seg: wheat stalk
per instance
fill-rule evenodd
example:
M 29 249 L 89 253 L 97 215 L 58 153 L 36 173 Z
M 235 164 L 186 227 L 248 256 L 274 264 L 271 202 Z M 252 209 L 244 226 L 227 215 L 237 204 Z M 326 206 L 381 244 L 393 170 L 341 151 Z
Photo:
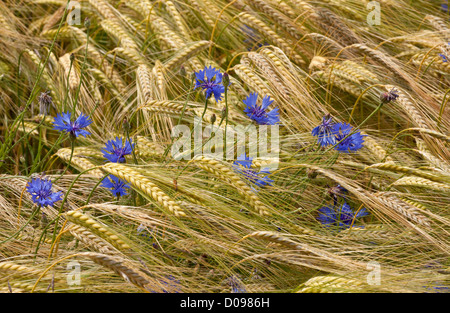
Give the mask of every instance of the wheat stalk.
M 281 49 L 291 58 L 298 64 L 305 64 L 305 62 L 300 55 L 297 54 L 286 41 L 279 36 L 263 22 L 259 19 L 245 12 L 240 12 L 238 17 L 242 22 L 248 24 L 252 27 L 259 30 L 261 32 L 276 45 Z
M 435 156 L 428 150 L 426 145 L 424 141 L 418 138 L 415 138 L 418 149 L 419 148 L 418 152 L 422 155 L 429 161 L 431 165 L 435 166 L 445 172 L 449 174 L 450 174 L 450 165 L 439 158 L 439 157 Z
M 243 64 L 238 64 L 233 67 L 233 69 L 235 72 L 244 82 L 257 91 L 260 96 L 269 96 L 273 99 L 273 95 L 269 90 L 265 82 L 250 69 L 250 68 Z
M 172 58 L 168 60 L 168 62 L 164 64 L 164 66 L 168 71 L 172 71 L 179 68 L 182 64 L 190 59 L 194 56 L 196 56 L 202 51 L 209 47 L 212 43 L 209 41 L 199 41 L 192 44 L 187 45 Z
M 140 156 L 143 157 L 156 156 L 154 155 L 161 156 L 164 154 L 164 148 L 160 146 L 160 145 L 151 141 L 145 137 L 143 136 L 136 136 L 136 144 L 135 153 Z
M 87 257 L 96 263 L 113 271 L 117 274 L 133 284 L 143 289 L 148 291 L 152 291 L 149 285 L 152 281 L 149 277 L 140 271 L 131 266 L 127 260 L 120 257 L 90 252 L 84 252 L 76 255 Z
M 190 34 L 188 28 L 185 23 L 182 16 L 172 1 L 165 1 L 164 4 L 166 7 L 169 13 L 173 19 L 178 29 L 182 34 L 184 38 L 190 38 Z
M 363 282 L 356 280 L 342 277 L 330 276 L 317 276 L 310 279 L 303 284 L 303 288 L 298 290 L 297 293 L 317 293 L 340 292 L 354 292 L 361 289 Z
M 108 163 L 100 167 L 105 171 L 129 183 L 149 196 L 153 199 L 163 207 L 167 209 L 176 216 L 186 216 L 183 210 L 168 196 L 158 187 L 145 177 L 138 172 L 127 166 L 121 164 L 115 163 Z
M 64 214 L 65 218 L 73 223 L 81 226 L 109 242 L 112 245 L 119 250 L 124 251 L 131 249 L 131 247 L 122 239 L 117 235 L 112 232 L 106 225 L 102 225 L 94 220 L 89 215 L 81 213 L 80 211 L 69 211 Z
M 114 19 L 117 17 L 116 16 L 113 11 L 114 10 L 110 4 L 106 1 L 102 0 L 88 0 L 91 6 L 93 6 L 96 10 L 103 18 L 108 19 Z
M 246 1 L 253 7 L 259 10 L 265 14 L 265 15 L 270 17 L 274 22 L 288 32 L 291 36 L 297 40 L 301 39 L 302 35 L 299 32 L 298 26 L 294 23 L 286 16 L 282 13 L 274 9 L 269 5 L 268 6 L 267 1 L 259 0 Z M 283 11 L 286 12 L 288 11 Z
M 366 135 L 364 138 L 364 146 L 368 148 L 377 158 L 380 161 L 385 160 L 385 162 L 392 163 L 394 162 L 392 158 L 388 156 L 386 151 L 377 143 L 375 139 L 374 139 L 366 133 L 362 131 L 361 130 L 361 134 Z
M 89 161 L 84 158 L 77 156 L 73 155 L 71 161 L 71 165 L 77 167 L 83 171 L 96 167 L 96 165 Z M 62 148 L 57 151 L 56 155 L 60 158 L 67 162 L 70 160 L 71 150 L 68 148 Z M 93 169 L 89 171 L 89 175 L 93 175 L 97 178 L 103 178 L 104 176 L 102 172 L 98 169 Z
M 397 180 L 391 185 L 396 186 L 410 186 L 419 187 L 437 190 L 440 191 L 449 192 L 450 190 L 450 185 L 436 182 L 431 180 L 420 177 L 410 176 L 406 176 Z
M 151 75 L 151 70 L 148 66 L 144 64 L 140 64 L 136 69 L 136 73 L 138 85 L 140 88 L 143 99 L 144 103 L 145 102 L 149 101 L 152 97 L 152 88 L 151 83 L 152 79 Z
M 39 276 L 41 272 L 39 269 L 32 268 L 22 265 L 11 262 L 5 261 L 7 262 L 1 262 L 0 265 L 0 271 L 4 271 L 13 272 L 13 275 L 25 276 L 30 275 L 35 276 Z
M 424 216 L 414 207 L 405 202 L 391 194 L 386 192 L 378 192 L 373 195 L 378 198 L 377 200 L 389 207 L 393 209 L 397 212 L 411 220 L 423 226 L 430 227 L 430 223 L 429 219 Z
M 70 227 L 69 232 L 77 239 L 89 246 L 92 247 L 99 252 L 105 254 L 109 254 L 114 255 L 119 251 L 115 249 L 113 245 L 109 244 L 108 242 L 104 240 L 100 237 L 89 230 L 79 225 L 74 225 Z
M 272 66 L 265 57 L 258 53 L 251 52 L 246 55 L 263 73 L 267 80 L 269 82 L 274 85 L 275 88 L 279 90 L 282 95 L 288 98 L 290 97 L 291 93 L 278 74 L 277 74 Z M 241 60 L 245 65 L 245 57 Z
M 425 178 L 429 180 L 442 183 L 442 182 L 446 183 L 450 182 L 450 176 L 444 175 L 444 173 L 443 172 L 440 176 L 439 174 L 434 174 L 414 169 L 414 168 L 407 167 L 391 163 L 377 163 L 379 164 L 374 164 L 367 167 L 368 168 L 374 168 L 391 171 L 396 172 L 405 173 L 411 175 L 413 175 Z
M 334 35 L 335 39 L 345 46 L 353 44 L 363 42 L 346 24 L 342 22 L 340 18 L 330 10 L 325 8 L 316 8 L 315 11 L 318 17 L 315 21 L 330 35 Z
M 216 160 L 212 159 L 203 156 L 192 160 L 198 167 L 203 169 L 226 181 L 230 182 L 234 186 L 235 186 L 238 192 L 249 201 L 250 205 L 261 215 L 268 215 L 269 212 L 265 205 L 260 201 L 256 195 L 245 182 L 240 179 L 240 178 L 232 169 Z
M 76 65 L 75 60 L 72 64 L 71 68 L 70 54 L 66 54 L 59 58 L 59 62 L 62 66 L 64 70 L 66 77 L 68 77 L 69 86 L 72 90 L 76 90 L 80 82 L 79 76 L 78 75 L 76 71 Z
M 418 127 L 423 128 L 430 128 L 426 122 L 425 123 L 425 119 L 402 89 L 395 86 L 390 85 L 386 85 L 385 87 L 388 91 L 393 89 L 395 88 L 398 92 L 399 96 L 396 101 L 402 109 L 404 109 Z
M 102 27 L 106 32 L 114 37 L 120 42 L 120 46 L 124 48 L 129 50 L 134 51 L 138 54 L 139 49 L 137 44 L 124 28 L 115 20 L 111 19 L 106 19 L 100 22 Z

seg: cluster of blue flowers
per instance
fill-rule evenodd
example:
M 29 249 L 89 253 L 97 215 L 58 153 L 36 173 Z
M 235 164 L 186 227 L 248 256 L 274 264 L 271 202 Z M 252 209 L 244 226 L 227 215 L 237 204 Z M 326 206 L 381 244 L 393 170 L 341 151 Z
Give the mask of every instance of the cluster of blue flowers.
M 242 102 L 247 105 L 244 111 L 250 119 L 261 125 L 274 125 L 280 122 L 278 108 L 275 108 L 269 111 L 268 108 L 274 102 L 270 98 L 270 96 L 264 96 L 261 105 L 257 105 L 258 93 L 250 93 L 250 95 Z M 195 74 L 196 78 L 195 88 L 199 87 L 205 90 L 205 95 L 207 99 L 213 94 L 216 101 L 220 101 L 225 90 L 225 87 L 222 82 L 223 74 L 217 69 L 210 67 L 206 67 Z M 233 164 L 233 167 L 236 172 L 243 175 L 247 181 L 259 187 L 267 185 L 271 185 L 272 180 L 267 177 L 270 173 L 269 171 L 264 169 L 259 172 L 251 169 L 252 159 L 244 154 L 239 156 Z
M 353 131 L 353 127 L 349 124 L 345 123 L 335 123 L 330 115 L 327 115 L 322 118 L 322 123 L 316 127 L 312 131 L 312 135 L 318 137 L 318 143 L 321 147 L 325 147 L 330 145 L 335 147 L 334 149 L 338 151 L 347 153 L 356 151 L 362 148 L 364 140 L 363 137 L 366 135 L 362 135 L 360 131 Z
M 117 136 L 114 140 L 108 140 L 104 149 L 102 149 L 103 155 L 108 161 L 115 163 L 125 163 L 126 161 L 125 156 L 132 154 L 135 144 L 133 144 L 131 140 L 124 140 Z M 109 175 L 110 178 L 104 178 L 101 186 L 109 189 L 113 195 L 118 197 L 126 195 L 126 189 L 131 187 L 129 184 L 113 175 Z
M 251 167 L 254 160 L 248 156 L 244 153 L 237 158 L 234 162 L 232 166 L 235 171 L 240 174 L 243 175 L 246 181 L 259 187 L 264 187 L 262 186 L 270 185 L 274 181 L 266 176 L 271 174 L 266 168 L 259 171 L 253 170 Z M 251 188 L 255 190 L 254 187 Z
M 88 116 L 81 113 L 79 117 L 72 121 L 70 112 L 60 114 L 58 113 L 53 122 L 54 129 L 68 134 L 73 140 L 78 137 L 92 134 L 84 129 L 93 122 Z M 29 184 L 27 190 L 32 196 L 33 202 L 40 206 L 53 206 L 55 202 L 61 200 L 62 192 L 54 193 L 51 191 L 52 187 L 52 182 L 48 179 L 35 178 Z M 122 138 L 117 137 L 113 140 L 109 140 L 106 144 L 106 146 L 102 151 L 105 158 L 111 162 L 123 163 L 126 162 L 125 156 L 131 154 L 134 146 L 130 139 L 123 142 Z M 131 187 L 126 182 L 113 175 L 110 175 L 102 180 L 101 186 L 109 189 L 114 196 L 123 196 L 127 194 L 126 189 Z
M 354 131 L 351 125 L 344 123 L 335 123 L 329 114 L 322 119 L 322 123 L 312 130 L 312 135 L 318 137 L 318 143 L 323 147 L 331 145 L 338 151 L 347 152 L 357 151 L 363 147 L 363 136 L 359 131 Z M 273 102 L 268 95 L 263 97 L 261 104 L 257 104 L 259 94 L 255 92 L 250 94 L 243 102 L 246 106 L 244 112 L 248 117 L 259 125 L 275 125 L 280 123 L 279 108 L 269 109 Z M 210 66 L 195 73 L 195 89 L 200 88 L 204 90 L 207 99 L 213 95 L 216 102 L 221 101 L 225 88 L 223 80 L 224 75 L 218 70 Z M 272 185 L 273 180 L 267 177 L 271 174 L 268 169 L 254 170 L 252 166 L 253 159 L 244 153 L 238 157 L 232 166 L 235 171 L 244 177 L 247 182 L 252 185 L 252 189 L 256 191 L 253 185 L 260 187 Z M 71 112 L 66 113 L 57 114 L 54 121 L 54 129 L 69 134 L 72 139 L 82 136 L 86 137 L 91 134 L 84 129 L 93 122 L 88 116 L 82 114 L 72 122 Z M 130 140 L 123 140 L 120 136 L 108 141 L 102 151 L 105 158 L 111 162 L 123 163 L 127 161 L 125 156 L 132 154 L 135 144 Z M 29 185 L 28 190 L 33 197 L 33 201 L 41 206 L 50 205 L 61 199 L 61 192 L 51 193 L 51 180 L 34 179 Z M 334 208 L 326 207 L 321 209 L 320 221 L 325 224 L 347 225 L 349 220 L 362 216 L 366 213 L 362 210 L 353 216 L 348 206 L 345 202 L 337 212 Z M 118 197 L 126 195 L 130 185 L 112 174 L 102 180 L 101 186 L 110 190 L 113 195 Z M 399 96 L 394 91 L 388 95 L 391 100 Z
M 319 213 L 318 218 L 319 222 L 325 226 L 340 229 L 344 229 L 349 228 L 355 223 L 356 219 L 369 215 L 366 209 L 362 208 L 356 212 L 353 211 L 350 206 L 345 200 L 346 197 L 345 194 L 347 190 L 338 184 L 337 186 L 330 188 L 329 192 L 331 197 L 333 198 L 333 206 L 325 206 L 319 209 Z M 339 197 L 343 199 L 343 203 L 340 205 L 338 205 L 338 201 Z
M 324 225 L 328 227 L 336 227 L 340 229 L 345 229 L 350 227 L 355 221 L 357 219 L 368 215 L 367 209 L 363 208 L 355 213 L 348 204 L 345 202 L 337 208 L 335 207 L 326 206 L 319 209 L 319 213 L 318 220 Z

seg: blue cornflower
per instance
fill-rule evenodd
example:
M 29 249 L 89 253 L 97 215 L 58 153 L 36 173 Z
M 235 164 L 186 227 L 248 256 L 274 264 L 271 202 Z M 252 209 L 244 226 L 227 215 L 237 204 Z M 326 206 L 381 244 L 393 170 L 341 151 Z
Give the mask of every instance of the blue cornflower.
M 441 9 L 446 12 L 449 12 L 448 5 L 447 3 L 443 3 L 445 4 L 441 4 Z M 445 2 L 447 2 L 446 0 Z
M 124 145 L 122 138 L 117 137 L 113 140 L 109 140 L 106 144 L 105 149 L 102 149 L 103 155 L 106 158 L 111 162 L 118 163 L 122 163 L 126 162 L 125 155 L 130 155 L 135 144 L 132 144 L 131 140 L 126 140 Z
M 121 180 L 115 176 L 113 175 L 109 175 L 109 178 L 107 177 L 104 178 L 101 185 L 103 187 L 110 189 L 113 195 L 116 196 L 123 196 L 127 194 L 126 192 L 126 188 L 130 188 L 130 187 L 125 181 Z
M 324 225 L 328 227 L 331 226 L 337 226 L 344 229 L 349 228 L 353 221 L 361 217 L 368 215 L 367 209 L 363 208 L 355 214 L 350 207 L 345 201 L 339 208 L 340 209 L 336 210 L 332 207 L 327 206 L 319 209 L 319 213 L 318 220 Z
M 225 87 L 222 83 L 222 73 L 218 70 L 214 68 L 205 66 L 204 70 L 199 70 L 201 71 L 195 73 L 196 79 L 194 90 L 195 89 L 200 86 L 203 90 L 207 90 L 205 95 L 207 99 L 213 94 L 216 101 L 217 102 L 221 100 L 222 95 L 225 91 Z
M 33 178 L 27 187 L 27 191 L 29 192 L 32 197 L 33 202 L 41 207 L 49 206 L 53 206 L 54 202 L 58 201 L 62 199 L 62 192 L 60 191 L 56 192 L 52 192 L 52 183 L 50 179 Z
M 443 63 L 444 62 L 448 62 L 450 57 L 450 42 L 446 45 L 442 45 L 441 44 L 440 49 L 442 53 L 438 55 L 442 58 Z
M 252 169 L 251 168 L 252 162 L 252 158 L 248 157 L 245 153 L 238 157 L 236 161 L 234 161 L 233 166 L 234 170 L 238 173 L 244 175 L 245 179 L 259 187 L 267 185 L 272 185 L 270 184 L 274 181 L 266 176 L 270 174 L 270 173 L 267 169 L 263 169 L 258 172 Z
M 349 124 L 344 123 L 340 123 L 336 125 L 338 125 L 340 132 L 336 136 L 336 142 L 338 142 L 337 147 L 336 145 L 335 150 L 348 153 L 352 151 L 356 151 L 362 148 L 364 143 L 363 137 L 367 135 L 362 135 L 360 131 L 358 131 L 348 136 L 352 131 L 353 127 Z
M 270 98 L 270 96 L 265 96 L 262 101 L 262 105 L 260 106 L 256 104 L 258 96 L 258 93 L 252 93 L 242 102 L 247 105 L 244 111 L 248 117 L 255 121 L 260 125 L 274 125 L 280 122 L 278 107 L 274 109 L 269 112 L 265 112 L 269 106 L 273 102 Z
M 80 115 L 73 123 L 71 120 L 71 112 L 65 113 L 63 112 L 61 115 L 59 114 L 56 116 L 53 124 L 55 130 L 64 131 L 70 135 L 75 138 L 81 135 L 85 137 L 91 134 L 87 131 L 82 129 L 90 125 L 92 122 L 87 115 L 80 114 Z
M 316 127 L 312 130 L 312 135 L 318 137 L 318 142 L 320 146 L 325 147 L 329 145 L 334 145 L 336 142 L 336 135 L 338 134 L 339 130 L 339 124 L 335 123 L 332 118 L 330 114 L 328 114 L 323 117 L 322 122 L 321 124 Z

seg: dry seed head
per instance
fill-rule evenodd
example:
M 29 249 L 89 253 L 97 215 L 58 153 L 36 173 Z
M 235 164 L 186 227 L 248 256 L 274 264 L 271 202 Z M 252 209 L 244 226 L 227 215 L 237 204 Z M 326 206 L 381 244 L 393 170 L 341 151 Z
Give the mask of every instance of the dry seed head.
M 252 207 L 261 215 L 268 215 L 269 213 L 268 208 L 260 201 L 255 193 L 248 186 L 232 169 L 216 160 L 212 159 L 203 156 L 192 160 L 196 166 L 214 174 L 216 176 L 225 181 L 227 181 L 234 185 L 238 192 L 247 199 Z
M 323 70 L 326 66 L 328 62 L 328 59 L 324 57 L 320 56 L 314 56 L 311 61 L 309 65 L 309 69 L 312 71 L 319 70 Z
M 374 194 L 378 201 L 391 208 L 405 217 L 423 226 L 430 227 L 430 222 L 428 218 L 422 215 L 416 207 L 412 206 L 393 195 L 389 193 L 385 192 L 379 192 Z
M 66 79 L 68 77 L 69 86 L 72 90 L 76 90 L 80 82 L 80 81 L 79 77 L 77 73 L 76 64 L 70 60 L 72 54 L 68 54 L 63 55 L 59 60 L 59 62 L 62 66 L 64 70 L 65 75 Z
M 75 155 L 73 156 L 72 157 L 71 164 L 83 171 L 96 167 L 97 166 L 93 163 L 84 158 Z M 56 155 L 62 159 L 67 162 L 69 162 L 71 153 L 71 150 L 68 148 L 63 148 L 59 150 L 58 150 L 56 154 Z M 99 179 L 104 177 L 103 173 L 98 169 L 93 169 L 86 173 L 85 175 L 93 175 Z
M 91 231 L 95 234 L 104 239 L 110 243 L 115 247 L 120 250 L 129 250 L 131 247 L 106 227 L 99 224 L 94 220 L 87 215 L 82 213 L 78 211 L 70 211 L 65 214 L 66 218 L 73 223 L 81 226 Z
M 391 185 L 396 186 L 404 186 L 419 187 L 437 190 L 439 191 L 448 192 L 450 191 L 450 184 L 445 184 L 429 180 L 421 177 L 410 176 L 406 176 L 397 180 Z
M 135 285 L 139 287 L 150 291 L 148 284 L 153 281 L 145 274 L 138 270 L 133 266 L 126 259 L 116 256 L 107 255 L 99 253 L 87 252 L 76 254 L 80 256 L 84 256 L 89 258 L 96 263 L 101 265 L 112 270 L 120 276 L 129 281 Z
M 158 187 L 145 177 L 138 172 L 127 166 L 117 163 L 108 163 L 104 165 L 103 164 L 102 169 L 111 174 L 129 183 L 136 188 L 140 190 L 149 196 L 153 199 L 163 207 L 167 209 L 176 216 L 186 216 L 183 210 L 168 196 Z

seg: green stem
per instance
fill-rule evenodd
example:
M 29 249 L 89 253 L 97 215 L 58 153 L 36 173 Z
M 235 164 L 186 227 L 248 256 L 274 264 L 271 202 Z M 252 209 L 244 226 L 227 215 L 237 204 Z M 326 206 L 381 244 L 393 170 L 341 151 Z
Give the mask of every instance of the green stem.
M 195 77 L 193 76 L 190 83 L 189 91 L 187 95 L 186 100 L 183 106 L 182 112 L 178 120 L 177 125 L 178 126 L 181 122 L 182 118 L 184 117 L 185 111 L 186 110 L 189 99 L 189 98 L 191 91 L 191 90 Z M 167 156 L 169 151 L 173 144 L 173 138 L 171 135 L 171 143 L 166 149 L 164 152 L 163 158 L 162 158 L 164 161 Z M 170 163 L 169 161 L 166 165 L 169 163 Z
M 80 80 L 75 97 L 75 102 L 73 108 L 73 113 L 75 117 L 76 115 L 76 107 L 78 103 L 81 86 L 83 81 L 84 73 L 86 69 L 86 64 L 88 51 L 89 37 L 89 32 L 90 28 L 88 26 L 86 33 L 86 46 L 84 58 L 82 66 L 80 73 Z
M 42 160 L 45 160 L 52 152 L 55 147 L 59 144 L 61 140 L 64 136 L 64 134 L 62 133 L 57 140 L 51 147 L 49 151 L 47 153 Z M 33 167 L 31 171 L 32 174 L 35 170 L 35 167 Z M 45 164 L 43 168 L 44 171 L 45 169 L 47 164 Z
M 0 245 L 1 245 L 9 241 L 18 235 L 31 221 L 37 214 L 40 210 L 39 206 L 35 211 L 34 210 L 31 216 L 23 226 L 15 233 L 10 237 L 1 242 L 0 241 Z
M 31 104 L 32 100 L 35 96 L 37 91 L 36 90 L 41 78 L 49 59 L 57 38 L 59 34 L 61 28 L 65 20 L 66 15 L 68 7 L 70 0 L 67 0 L 64 13 L 62 18 L 60 22 L 56 33 L 53 39 L 46 58 L 41 68 L 40 69 L 36 79 L 29 97 L 23 111 L 18 115 L 12 125 L 12 129 L 22 121 L 26 111 Z M 6 149 L 12 141 L 16 134 L 18 128 L 16 128 L 15 131 L 11 132 L 2 145 L 0 151 L 0 160 L 3 160 L 5 155 L 7 155 L 11 149 Z M 6 163 L 4 162 L 0 162 L 0 168 Z
M 88 205 L 89 202 L 94 193 L 94 192 L 98 187 L 103 180 L 107 178 L 110 174 L 107 174 L 102 180 L 101 178 L 94 187 L 89 194 L 87 199 L 85 203 L 85 206 Z
M 77 180 L 85 173 L 94 169 L 98 168 L 98 166 L 95 166 L 95 167 L 87 169 L 79 173 L 75 179 L 73 181 L 69 187 L 62 201 L 60 208 L 58 212 L 58 216 L 56 220 L 55 225 L 52 241 L 53 242 L 54 242 L 56 235 L 57 231 L 57 227 L 59 219 L 65 203 L 70 192 Z
M 195 133 L 197 128 L 202 122 L 207 109 L 208 103 L 208 98 L 206 98 L 205 102 L 205 106 L 201 117 L 199 122 L 194 127 L 194 135 Z M 178 178 L 184 171 L 187 168 L 188 164 L 187 164 L 177 175 L 175 179 L 179 179 Z M 194 150 L 195 150 L 195 146 L 194 145 Z M 203 149 L 203 144 L 202 147 Z M 195 151 L 194 152 L 195 155 Z
M 75 142 L 75 138 L 71 138 L 71 154 L 67 165 L 64 170 L 62 174 L 53 181 L 55 183 L 64 176 L 68 169 L 71 165 L 71 163 L 74 151 Z M 70 134 L 69 136 L 71 136 Z

